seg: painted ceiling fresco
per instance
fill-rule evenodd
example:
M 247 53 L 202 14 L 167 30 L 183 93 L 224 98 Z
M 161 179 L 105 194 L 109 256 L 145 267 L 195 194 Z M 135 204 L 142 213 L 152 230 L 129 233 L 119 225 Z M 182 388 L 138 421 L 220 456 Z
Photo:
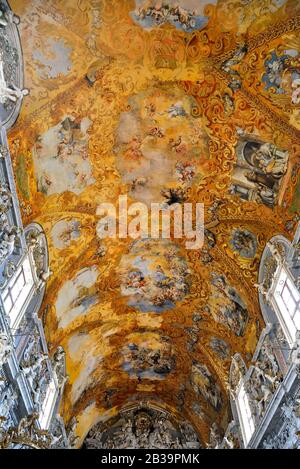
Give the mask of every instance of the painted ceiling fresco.
M 47 234 L 52 274 L 49 281 L 41 314 L 51 354 L 59 344 L 66 350 L 68 379 L 61 410 L 67 424 L 77 418 L 78 447 L 93 425 L 115 417 L 125 404 L 143 401 L 152 402 L 190 421 L 205 445 L 213 421 L 223 430 L 231 419 L 228 401 L 228 373 L 232 354 L 239 352 L 248 365 L 263 325 L 255 286 L 260 256 L 268 239 L 279 233 L 291 238 L 300 213 L 299 151 L 300 121 L 300 4 L 298 0 L 164 0 L 11 0 L 11 6 L 22 19 L 20 27 L 24 54 L 26 84 L 31 94 L 24 102 L 21 115 L 9 138 L 24 224 L 34 220 L 42 224 Z M 183 240 L 162 240 L 100 239 L 98 207 L 103 202 L 117 203 L 119 195 L 126 194 L 129 202 L 140 201 L 146 203 L 201 202 L 205 204 L 205 244 L 201 250 L 186 250 Z

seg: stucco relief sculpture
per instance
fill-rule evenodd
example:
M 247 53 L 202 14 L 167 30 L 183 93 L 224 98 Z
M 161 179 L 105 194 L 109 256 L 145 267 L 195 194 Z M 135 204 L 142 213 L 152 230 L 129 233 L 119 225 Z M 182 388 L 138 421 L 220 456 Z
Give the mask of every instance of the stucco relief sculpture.
M 263 280 L 259 283 L 254 284 L 258 291 L 264 298 L 265 303 L 270 305 L 271 295 L 272 295 L 270 290 L 272 286 L 278 267 L 282 267 L 285 262 L 285 257 L 286 255 L 285 248 L 282 244 L 277 241 L 269 241 L 266 245 L 269 251 L 269 256 L 265 259 L 264 264 L 264 276 Z
M 33 414 L 21 419 L 17 427 L 12 425 L 3 431 L 0 426 L 0 449 L 13 449 L 17 448 L 30 449 L 49 449 L 51 444 L 52 438 L 49 432 L 45 430 L 41 430 L 38 424 L 38 413 Z
M 20 363 L 20 368 L 27 380 L 31 389 L 32 398 L 38 412 L 39 412 L 45 397 L 48 385 L 50 381 L 50 375 L 48 365 L 48 355 L 42 351 L 39 335 L 31 337 L 23 354 L 23 357 Z
M 9 154 L 8 150 L 6 146 L 0 144 L 0 160 L 3 159 L 7 158 L 8 154 Z
M 253 371 L 250 378 L 246 383 L 246 389 L 249 399 L 251 409 L 257 422 L 263 416 L 267 409 L 267 407 L 273 395 L 283 378 L 282 372 L 281 372 L 276 358 L 272 350 L 272 345 L 268 336 L 266 336 L 257 360 L 256 361 L 253 366 Z
M 75 448 L 77 443 L 79 439 L 78 435 L 76 433 L 76 429 L 78 422 L 77 418 L 76 417 L 72 417 L 68 425 L 67 430 L 67 435 L 68 443 L 70 448 Z
M 47 264 L 47 247 L 45 235 L 42 231 L 39 231 L 36 227 L 27 232 L 26 237 L 26 241 L 33 260 L 35 266 L 38 285 L 37 287 L 39 291 L 44 287 L 47 281 L 52 274 L 52 272 Z
M 16 15 L 9 9 L 5 10 L 5 11 L 0 8 L 0 27 L 4 28 L 11 24 L 19 25 L 20 21 L 20 18 Z
M 8 212 L 8 211 L 12 206 L 12 195 L 7 184 L 0 184 L 0 214 L 3 214 Z
M 87 449 L 98 449 L 129 448 L 133 449 L 142 448 L 151 448 L 155 449 L 172 448 L 200 448 L 199 440 L 192 427 L 185 422 L 174 423 L 166 413 L 152 410 L 152 409 L 143 408 L 139 410 L 123 412 L 116 420 L 115 424 L 110 428 L 106 429 L 100 424 L 92 428 L 86 438 L 84 444 Z
M 66 376 L 65 372 L 66 362 L 65 364 L 66 356 L 65 352 L 63 348 L 64 347 L 59 346 L 56 350 L 52 358 L 52 368 L 53 372 L 57 379 L 57 382 L 59 390 L 62 390 L 65 384 L 68 380 L 68 376 Z
M 9 414 L 11 410 L 15 405 L 18 399 L 18 394 L 15 389 L 12 388 L 12 386 L 9 386 L 1 393 L 0 398 L 0 417 L 8 419 L 9 418 Z
M 214 422 L 211 427 L 210 429 L 209 442 L 207 446 L 207 448 L 212 449 L 218 449 L 220 446 L 222 442 L 222 436 L 219 428 L 217 424 Z
M 232 360 L 230 370 L 229 380 L 228 387 L 230 392 L 232 396 L 235 396 L 235 393 L 237 388 L 240 383 L 242 378 L 246 375 L 247 369 L 245 364 L 240 354 L 235 354 L 232 358 Z
M 8 100 L 14 103 L 15 103 L 19 100 L 21 100 L 26 96 L 29 94 L 29 90 L 25 88 L 21 90 L 21 89 L 16 86 L 17 85 L 12 84 L 9 86 L 6 81 L 4 73 L 3 61 L 3 57 L 0 53 L 0 104 L 5 104 Z
M 220 447 L 222 449 L 236 449 L 241 448 L 241 434 L 239 424 L 234 420 L 229 423 L 229 424 L 227 428 Z
M 281 448 L 288 449 L 295 449 L 299 448 L 300 417 L 299 410 L 299 397 L 295 396 L 294 398 L 288 398 L 282 403 L 280 408 L 281 414 L 281 418 L 283 423 L 280 430 L 277 434 L 274 432 L 269 435 L 264 439 L 262 443 L 262 447 L 266 449 L 277 449 Z
M 18 241 L 18 236 L 19 232 L 20 232 L 18 228 L 14 226 L 13 227 L 9 227 L 6 221 L 2 224 L 2 231 L 0 231 L 0 265 L 4 263 L 6 259 L 7 259 L 14 253 L 17 241 Z
M 4 263 L 4 262 L 10 255 L 14 253 L 20 231 L 16 226 L 12 226 L 9 221 L 7 213 L 12 207 L 12 195 L 10 190 L 7 184 L 2 183 L 0 186 L 0 265 Z
M 0 366 L 4 364 L 7 360 L 11 354 L 13 350 L 13 347 L 10 340 L 6 334 L 2 332 L 0 334 Z
M 65 432 L 62 418 L 58 415 L 52 419 L 51 425 L 49 431 L 51 435 L 52 438 L 50 446 L 54 449 L 67 449 L 68 447 L 68 443 Z
M 8 219 L 7 213 L 12 207 L 12 195 L 10 190 L 7 184 L 1 183 L 0 186 L 0 265 L 14 252 L 17 239 L 17 235 L 19 234 L 19 230 L 16 226 L 11 226 Z

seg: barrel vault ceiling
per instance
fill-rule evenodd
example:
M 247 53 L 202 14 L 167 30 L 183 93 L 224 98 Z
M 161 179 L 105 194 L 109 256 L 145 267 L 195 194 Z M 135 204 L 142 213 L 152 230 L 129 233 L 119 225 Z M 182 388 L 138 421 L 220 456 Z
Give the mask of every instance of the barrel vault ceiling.
M 134 402 L 151 401 L 192 422 L 204 444 L 208 439 L 209 429 L 214 420 L 225 429 L 231 417 L 228 401 L 228 373 L 232 355 L 238 351 L 249 364 L 263 325 L 255 286 L 260 256 L 268 239 L 277 233 L 292 238 L 299 211 L 300 187 L 298 183 L 300 120 L 300 3 L 296 0 L 199 0 L 164 1 L 169 7 L 161 17 L 160 2 L 136 0 L 11 0 L 11 7 L 21 18 L 20 31 L 24 54 L 25 84 L 30 90 L 17 123 L 8 135 L 24 224 L 37 220 L 44 228 L 48 239 L 52 275 L 49 280 L 41 314 L 51 354 L 60 343 L 66 350 L 68 380 L 60 411 L 67 423 L 76 415 L 78 446 L 93 424 L 114 417 L 123 406 Z M 170 190 L 182 201 L 205 203 L 205 244 L 202 250 L 186 250 L 183 240 L 161 240 L 99 239 L 97 208 L 101 202 L 117 203 L 119 195 L 127 194 L 129 202 L 172 202 Z M 251 170 L 253 151 L 265 142 L 273 144 L 281 157 L 266 170 L 265 181 L 246 179 L 254 196 L 245 201 L 235 189 Z M 241 148 L 248 142 L 249 164 L 241 163 Z M 179 3 L 181 17 L 169 19 Z

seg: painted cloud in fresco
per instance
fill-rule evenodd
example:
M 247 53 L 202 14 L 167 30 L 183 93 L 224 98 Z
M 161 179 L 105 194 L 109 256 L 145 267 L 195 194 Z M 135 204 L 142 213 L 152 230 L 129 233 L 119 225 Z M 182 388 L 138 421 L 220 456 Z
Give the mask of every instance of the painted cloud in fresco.
M 148 29 L 168 23 L 183 31 L 190 32 L 203 28 L 207 23 L 209 18 L 203 14 L 206 6 L 216 4 L 218 0 L 180 0 L 182 1 L 174 0 L 136 0 L 136 10 L 130 13 L 133 20 L 142 26 L 143 28 Z
M 150 311 L 159 313 L 174 307 L 177 301 L 181 301 L 189 291 L 189 281 L 188 277 L 190 272 L 187 266 L 185 259 L 179 255 L 179 249 L 167 240 L 140 240 L 133 243 L 129 253 L 124 255 L 121 260 L 119 268 L 120 275 L 122 280 L 121 285 L 121 294 L 128 298 L 128 305 L 134 307 L 143 312 L 148 312 Z
M 163 337 L 158 334 L 151 333 L 147 333 L 137 334 L 131 334 L 128 338 L 128 344 L 123 348 L 122 353 L 124 359 L 122 367 L 130 376 L 152 379 L 162 379 L 174 369 L 175 365 L 175 355 L 172 349 L 172 346 L 168 337 Z
M 80 225 L 80 220 L 73 219 L 69 221 L 65 220 L 61 220 L 54 225 L 51 232 L 52 239 L 54 247 L 58 249 L 64 249 L 70 245 L 72 241 L 77 239 L 81 236 Z
M 37 138 L 33 151 L 35 171 L 38 185 L 38 190 L 48 195 L 70 191 L 79 194 L 88 186 L 94 183 L 91 166 L 88 160 L 88 132 L 91 122 L 88 118 L 78 119 L 67 115 L 59 124 L 51 128 L 45 133 Z M 64 177 L 60 177 L 63 173 Z
M 129 186 L 130 196 L 149 205 L 152 202 L 167 202 L 170 189 L 181 195 L 193 184 L 201 183 L 202 178 L 206 176 L 209 157 L 208 144 L 208 136 L 200 118 L 195 118 L 192 113 L 194 101 L 177 88 L 169 86 L 159 90 L 155 88 L 146 92 L 137 94 L 129 99 L 130 111 L 121 113 L 119 124 L 116 133 L 114 152 L 118 155 L 116 162 L 123 181 Z
M 194 361 L 192 367 L 191 379 L 191 383 L 196 394 L 201 394 L 205 399 L 208 402 L 218 411 L 222 408 L 222 397 L 220 388 L 215 379 L 212 375 L 208 369 L 206 365 Z
M 98 292 L 95 285 L 98 277 L 98 271 L 96 266 L 82 270 L 71 280 L 66 281 L 59 291 L 55 305 L 58 322 L 58 326 L 62 328 L 66 327 L 75 319 L 81 315 L 87 313 L 90 307 L 98 301 Z
M 70 71 L 72 67 L 72 63 L 70 57 L 72 49 L 66 46 L 63 40 L 55 40 L 52 38 L 48 38 L 46 42 L 45 47 L 46 53 L 44 53 L 39 49 L 35 49 L 32 54 L 33 60 L 37 62 L 38 67 L 36 67 L 37 72 L 39 76 L 43 79 L 56 78 L 61 75 L 67 75 Z
M 93 342 L 89 334 L 76 334 L 70 338 L 68 342 L 70 358 L 79 366 L 80 364 L 80 372 L 72 384 L 72 390 L 71 394 L 72 402 L 74 403 L 78 400 L 84 389 L 93 384 L 93 373 L 102 360 L 102 356 L 93 356 Z

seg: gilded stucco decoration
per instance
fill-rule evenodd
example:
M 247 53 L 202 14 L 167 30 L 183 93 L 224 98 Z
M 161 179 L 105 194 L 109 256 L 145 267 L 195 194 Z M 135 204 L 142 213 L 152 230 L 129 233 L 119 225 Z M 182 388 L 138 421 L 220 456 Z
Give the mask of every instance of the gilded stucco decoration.
M 145 401 L 182 417 L 192 424 L 203 444 L 208 443 L 210 427 L 214 421 L 224 430 L 231 418 L 228 397 L 230 357 L 237 352 L 248 365 L 263 327 L 256 287 L 259 258 L 269 238 L 280 233 L 291 239 L 300 213 L 299 149 L 300 123 L 300 3 L 296 0 L 137 1 L 131 0 L 11 0 L 11 7 L 21 19 L 20 31 L 24 50 L 25 84 L 30 90 L 17 123 L 8 135 L 24 224 L 36 221 L 42 225 L 47 235 L 52 275 L 49 280 L 41 314 L 51 354 L 61 345 L 65 351 L 68 379 L 61 408 L 65 423 L 75 427 L 78 448 L 93 425 L 110 421 L 129 403 Z M 182 239 L 158 240 L 100 239 L 98 208 L 102 202 L 118 203 L 119 195 L 128 195 L 128 202 L 159 202 L 171 207 L 174 202 L 203 202 L 205 206 L 205 241 L 201 250 L 187 250 Z

